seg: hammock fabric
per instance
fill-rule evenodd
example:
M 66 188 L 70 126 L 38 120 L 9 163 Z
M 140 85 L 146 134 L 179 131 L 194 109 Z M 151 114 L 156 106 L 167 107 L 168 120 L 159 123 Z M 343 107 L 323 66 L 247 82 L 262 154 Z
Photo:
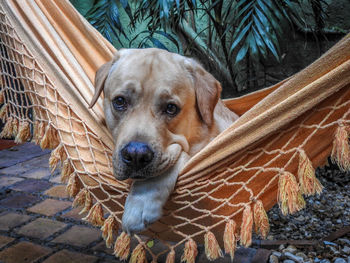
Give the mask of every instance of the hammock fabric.
M 15 137 L 17 142 L 32 141 L 44 148 L 52 148 L 50 164 L 53 169 L 61 162 L 62 166 L 62 181 L 67 183 L 67 190 L 74 199 L 74 206 L 82 205 L 88 221 L 100 227 L 108 247 L 114 245 L 115 256 L 126 260 L 131 252 L 130 262 L 146 262 L 146 255 L 155 262 L 162 259 L 169 263 L 180 257 L 184 262 L 194 262 L 197 254 L 197 242 L 204 243 L 206 256 L 210 261 L 222 256 L 221 248 L 233 258 L 237 240 L 246 247 L 251 244 L 253 225 L 256 232 L 265 238 L 269 229 L 268 219 L 265 211 L 278 202 L 283 214 L 293 213 L 303 208 L 305 204 L 303 196 L 322 192 L 322 187 L 314 174 L 314 167 L 325 164 L 329 154 L 343 170 L 350 170 L 349 128 L 350 115 L 350 35 L 347 36 L 319 59 L 301 72 L 270 88 L 239 98 L 225 101 L 229 108 L 241 115 L 238 120 L 189 161 L 179 176 L 175 190 L 165 207 L 164 216 L 141 235 L 135 235 L 133 239 L 123 232 L 117 237 L 123 211 L 123 207 L 131 182 L 120 182 L 113 178 L 111 156 L 113 145 L 112 137 L 102 123 L 103 115 L 101 98 L 93 109 L 87 109 L 93 94 L 93 80 L 97 68 L 110 59 L 116 50 L 65 0 L 7 0 L 0 3 L 0 54 L 1 58 L 0 99 L 1 106 L 0 116 L 5 123 L 1 137 Z M 150 246 L 152 239 L 162 240 L 162 249 Z M 184 245 L 184 252 L 177 251 Z

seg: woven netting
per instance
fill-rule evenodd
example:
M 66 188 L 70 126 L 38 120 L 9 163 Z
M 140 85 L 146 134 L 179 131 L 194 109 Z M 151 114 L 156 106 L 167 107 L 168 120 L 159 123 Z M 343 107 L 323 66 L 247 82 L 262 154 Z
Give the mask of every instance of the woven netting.
M 284 215 L 303 209 L 305 204 L 303 196 L 322 192 L 322 187 L 314 173 L 314 167 L 324 164 L 330 154 L 343 170 L 350 170 L 349 129 L 350 111 L 350 35 L 346 37 L 318 60 L 296 75 L 270 88 L 237 99 L 225 100 L 226 105 L 241 116 L 238 120 L 189 161 L 179 176 L 175 189 L 164 209 L 164 216 L 141 235 L 130 236 L 119 230 L 125 201 L 131 182 L 120 182 L 113 177 L 111 157 L 113 140 L 103 123 L 103 114 L 101 99 L 93 109 L 87 109 L 93 94 L 93 81 L 96 69 L 113 57 L 115 49 L 78 14 L 67 0 L 34 0 L 30 1 L 8 0 L 0 4 L 0 54 L 1 58 L 0 99 L 1 108 L 0 116 L 5 124 L 1 137 L 14 137 L 17 142 L 33 141 L 43 148 L 53 149 L 49 163 L 53 169 L 60 164 L 62 171 L 62 181 L 67 183 L 67 190 L 74 199 L 74 206 L 81 206 L 86 220 L 100 227 L 108 247 L 113 246 L 117 258 L 126 259 L 130 256 L 131 262 L 144 262 L 147 256 L 154 261 L 169 262 L 181 259 L 187 262 L 194 262 L 197 254 L 197 243 L 204 243 L 206 256 L 211 260 L 222 256 L 221 248 L 233 258 L 237 240 L 246 247 L 251 244 L 253 227 L 263 238 L 267 236 L 269 225 L 266 211 L 278 202 Z M 149 240 L 161 240 L 151 247 Z

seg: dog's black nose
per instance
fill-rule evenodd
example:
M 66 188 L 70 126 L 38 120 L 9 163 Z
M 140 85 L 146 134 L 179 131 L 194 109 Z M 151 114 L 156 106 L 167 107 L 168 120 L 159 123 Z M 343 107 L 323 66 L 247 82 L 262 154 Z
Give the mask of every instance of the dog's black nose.
M 132 168 L 136 170 L 138 170 L 144 167 L 151 162 L 154 156 L 154 152 L 152 150 L 147 144 L 140 142 L 135 142 L 133 141 L 129 143 L 121 150 L 121 158 L 123 162 Z

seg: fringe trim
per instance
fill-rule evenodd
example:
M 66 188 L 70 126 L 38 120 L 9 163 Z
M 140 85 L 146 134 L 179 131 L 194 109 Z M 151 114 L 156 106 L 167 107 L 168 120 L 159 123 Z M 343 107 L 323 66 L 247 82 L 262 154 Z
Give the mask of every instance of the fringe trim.
M 175 263 L 175 252 L 172 248 L 171 250 L 168 254 L 166 260 L 166 262 L 164 263 Z
M 345 125 L 340 125 L 337 129 L 335 134 L 335 138 L 333 142 L 333 146 L 331 156 L 332 163 L 333 162 L 337 163 L 340 169 L 341 170 L 345 172 L 350 170 L 350 156 L 349 133 L 350 127 L 344 126 Z
M 101 204 L 97 203 L 90 209 L 90 210 L 87 216 L 82 219 L 85 220 L 91 223 L 92 225 L 97 226 L 103 226 L 105 221 L 103 211 Z
M 8 117 L 6 122 L 1 133 L 0 132 L 0 137 L 5 138 L 11 138 L 13 135 L 13 130 L 14 132 L 13 127 L 14 129 L 13 124 L 13 119 L 12 117 Z
M 130 251 L 130 243 L 131 239 L 129 235 L 125 232 L 122 232 L 117 239 L 115 243 L 114 250 L 114 255 L 121 260 L 125 260 L 128 258 Z
M 223 257 L 223 254 L 218 243 L 214 234 L 210 231 L 209 231 L 205 234 L 204 238 L 205 248 L 205 253 L 209 261 L 212 261 L 218 259 L 219 257 Z
M 59 143 L 58 137 L 57 130 L 52 127 L 50 124 L 46 126 L 45 132 L 40 142 L 40 147 L 44 149 L 53 149 L 57 147 Z
M 102 236 L 106 243 L 106 247 L 111 248 L 113 244 L 113 234 L 118 232 L 118 226 L 114 216 L 110 215 L 105 221 L 102 227 L 101 226 Z
M 253 207 L 254 212 L 254 216 L 255 232 L 260 235 L 265 240 L 269 231 L 269 222 L 268 217 L 263 205 L 262 201 L 258 200 L 254 205 L 254 209 Z
M 91 194 L 85 189 L 86 190 L 85 197 L 84 205 L 83 209 L 79 212 L 80 215 L 86 213 L 88 213 L 90 210 L 93 204 L 93 202 Z
M 66 183 L 71 176 L 74 172 L 74 170 L 71 163 L 67 158 L 63 163 L 62 169 L 61 172 L 61 181 L 62 183 Z
M 197 246 L 195 242 L 191 237 L 186 243 L 185 245 L 184 252 L 181 258 L 181 262 L 191 263 L 195 263 L 195 260 L 198 253 Z
M 138 244 L 133 251 L 131 255 L 130 261 L 128 262 L 133 263 L 147 263 L 146 254 L 146 252 L 142 244 Z
M 52 174 L 56 169 L 59 161 L 63 162 L 67 157 L 67 156 L 64 149 L 63 144 L 61 143 L 52 151 L 49 160 L 49 165 L 51 169 Z
M 6 121 L 8 110 L 8 105 L 6 102 L 0 109 L 0 119 L 3 120 L 1 121 L 5 123 Z
M 253 220 L 253 216 L 250 205 L 247 205 L 243 211 L 241 228 L 240 237 L 240 242 L 242 246 L 248 247 L 251 245 L 252 241 L 252 234 Z
M 0 91 L 0 104 L 3 104 L 5 100 L 5 98 L 4 93 L 5 93 L 3 89 L 1 90 Z
M 278 184 L 278 194 L 277 199 L 278 203 L 283 215 L 287 215 L 289 213 L 291 214 L 300 210 L 305 207 L 305 201 L 302 196 L 300 190 L 300 189 L 293 174 L 289 173 L 290 172 L 286 172 L 280 176 Z
M 237 241 L 235 231 L 236 233 L 236 223 L 231 218 L 226 224 L 223 237 L 225 253 L 230 254 L 231 260 L 232 262 L 234 258 L 234 254 L 237 246 Z
M 323 187 L 315 175 L 315 171 L 310 160 L 307 156 L 304 150 L 300 151 L 299 159 L 298 176 L 301 193 L 307 195 L 314 195 L 315 193 L 319 194 L 323 191 Z
M 70 197 L 75 197 L 79 191 L 78 184 L 77 180 L 76 175 L 74 175 L 70 177 L 67 184 L 66 189 L 66 190 Z
M 30 123 L 27 121 L 23 121 L 19 123 L 19 126 L 17 135 L 15 139 L 15 143 L 21 143 L 27 141 L 30 137 L 31 136 L 30 129 Z
M 43 137 L 45 133 L 45 123 L 42 121 L 37 121 L 35 124 L 34 131 L 35 129 L 35 135 L 34 133 L 35 137 L 34 140 L 36 144 L 40 145 L 41 144 L 41 140 Z

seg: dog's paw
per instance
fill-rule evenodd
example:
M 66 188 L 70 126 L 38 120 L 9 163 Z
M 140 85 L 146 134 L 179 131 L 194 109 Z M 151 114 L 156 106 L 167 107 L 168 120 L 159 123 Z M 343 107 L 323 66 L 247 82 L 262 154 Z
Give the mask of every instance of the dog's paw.
M 162 215 L 162 204 L 154 200 L 141 200 L 138 198 L 132 198 L 127 198 L 125 206 L 124 213 L 122 219 L 122 226 L 124 231 L 130 234 L 141 232 L 147 228 L 150 225 L 159 219 Z

